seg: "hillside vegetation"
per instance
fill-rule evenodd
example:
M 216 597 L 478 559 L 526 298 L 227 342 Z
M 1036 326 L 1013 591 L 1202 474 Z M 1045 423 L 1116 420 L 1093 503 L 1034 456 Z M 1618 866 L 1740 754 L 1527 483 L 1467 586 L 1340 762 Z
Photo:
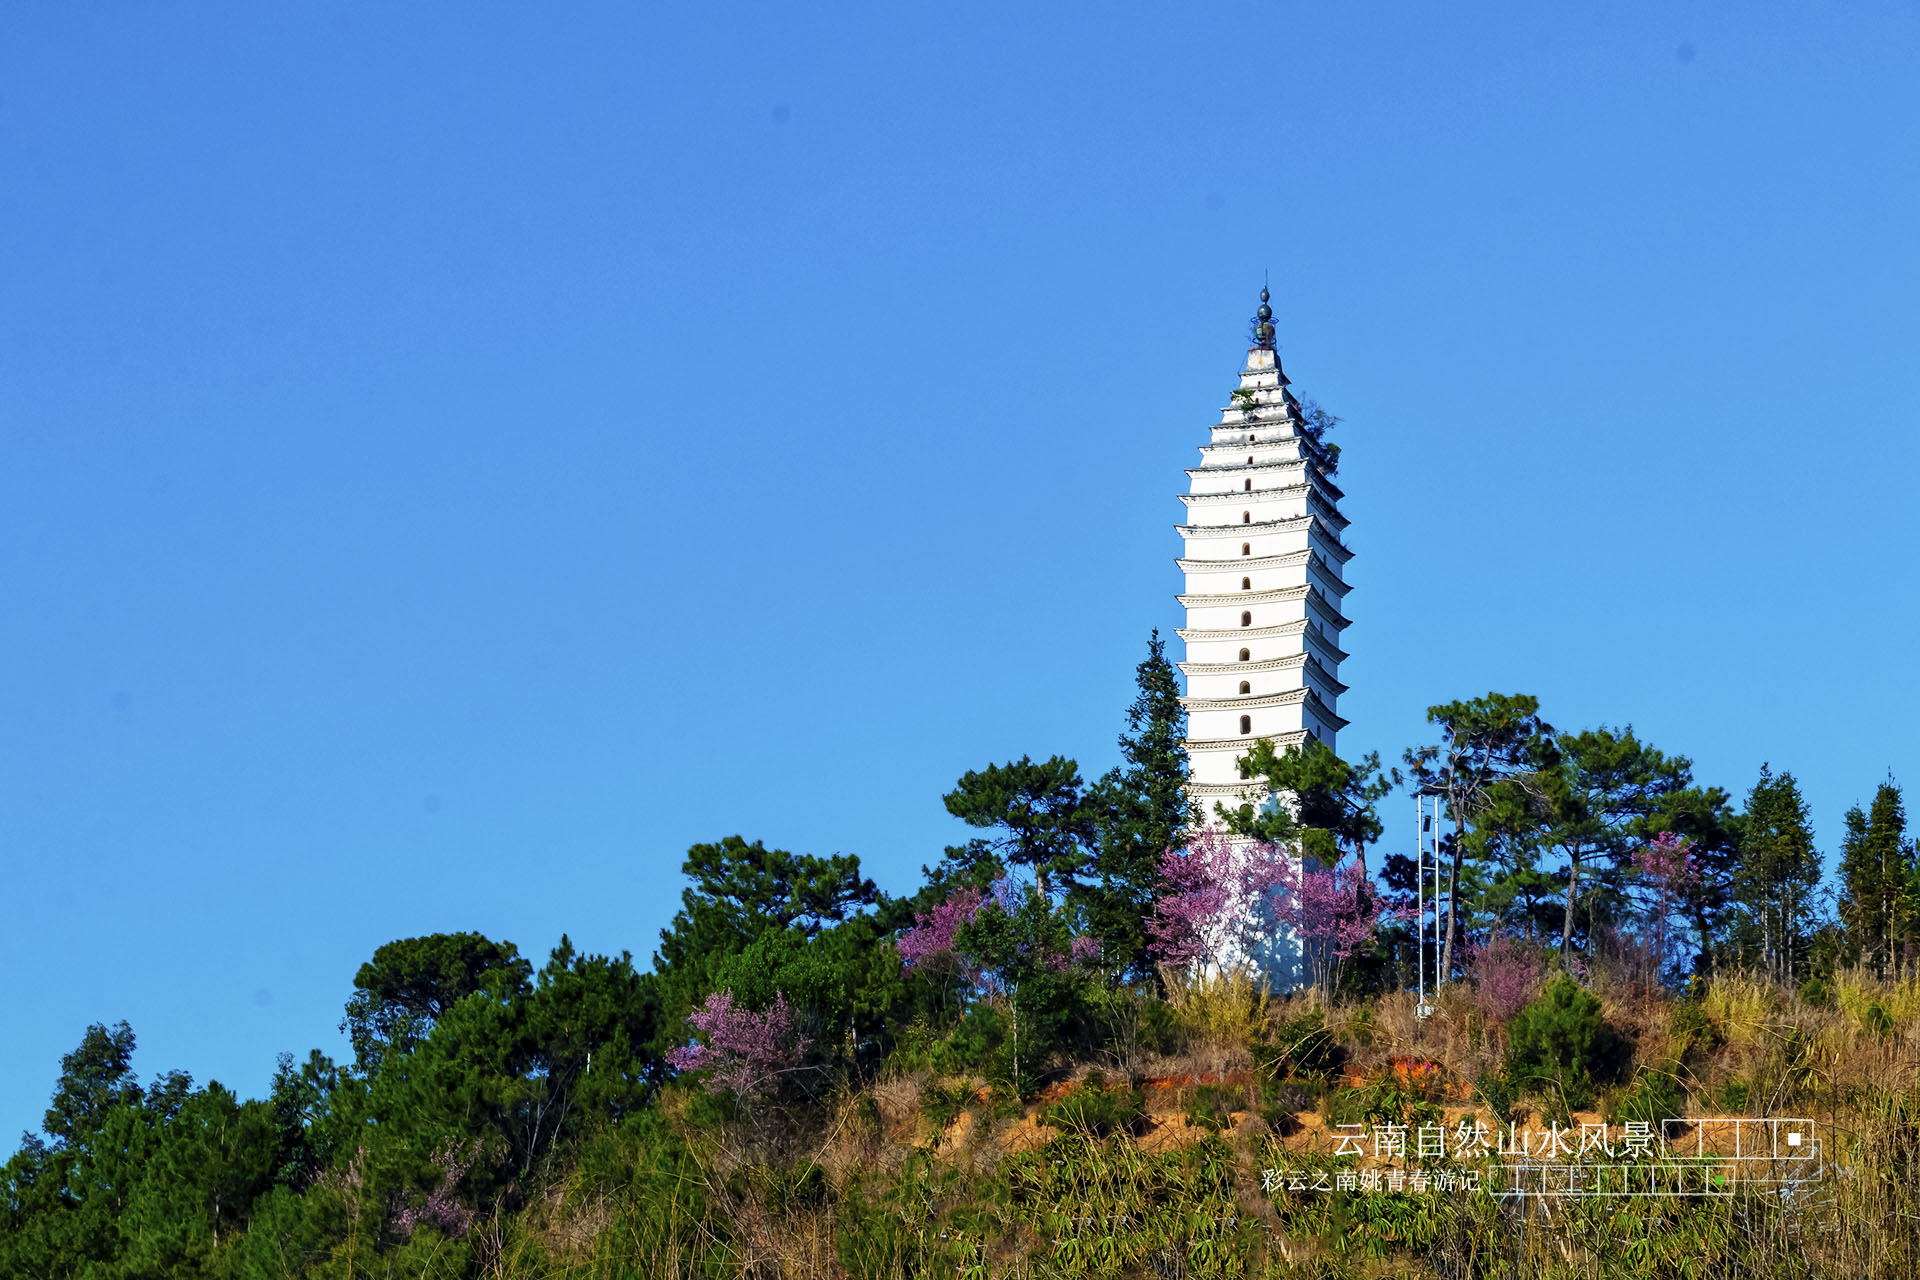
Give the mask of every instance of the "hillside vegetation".
M 169 1071 L 141 1080 L 129 1026 L 97 1024 L 61 1063 L 44 1123 L 0 1169 L 0 1277 L 133 1278 L 672 1277 L 1893 1277 L 1920 1274 L 1920 879 L 1897 784 L 1850 814 L 1830 883 L 1792 775 L 1765 770 L 1740 805 L 1625 729 L 1555 730 L 1528 696 L 1492 694 L 1431 709 L 1435 740 L 1405 753 L 1406 774 L 1320 747 L 1249 750 L 1246 772 L 1294 802 L 1213 815 L 1254 847 L 1206 834 L 1186 804 L 1178 687 L 1156 639 L 1142 665 L 1117 768 L 1087 784 L 1072 760 L 1024 758 L 964 774 L 944 801 L 980 837 L 946 850 L 910 896 L 883 894 L 852 857 L 794 854 L 735 836 L 689 850 L 682 905 L 647 967 L 559 942 L 538 969 L 512 943 L 460 933 L 383 945 L 354 975 L 342 1020 L 352 1057 L 283 1055 L 261 1099 Z M 1413 1135 L 1616 1132 L 1632 1124 L 1692 1151 L 1702 1180 L 1681 1195 L 1502 1197 L 1494 1146 L 1414 1151 Z M 1380 852 L 1379 806 L 1407 781 L 1438 797 L 1450 822 L 1436 852 L 1451 906 L 1421 919 L 1411 850 Z M 1820 1157 L 1786 1180 L 1724 1182 L 1741 1116 L 1804 1122 Z M 1299 938 L 1302 984 L 1275 995 L 1238 964 L 1279 924 Z M 1353 1132 L 1404 1136 L 1407 1152 L 1340 1149 Z M 1415 989 L 1420 968 L 1445 977 L 1422 1018 Z

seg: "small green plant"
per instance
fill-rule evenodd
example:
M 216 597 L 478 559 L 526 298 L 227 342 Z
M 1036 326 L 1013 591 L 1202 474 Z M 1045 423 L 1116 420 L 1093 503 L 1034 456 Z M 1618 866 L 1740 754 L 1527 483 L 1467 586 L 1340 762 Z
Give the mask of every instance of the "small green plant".
M 1833 1003 L 1833 992 L 1829 983 L 1818 975 L 1807 979 L 1800 987 L 1798 993 L 1799 998 L 1803 1003 L 1816 1007 L 1830 1007 Z
M 1873 1035 L 1882 1039 L 1891 1034 L 1894 1026 L 1894 1020 L 1878 1001 L 1868 1003 L 1862 1014 L 1861 1020 L 1864 1028 Z
M 1684 1095 L 1676 1079 L 1677 1063 L 1641 1071 L 1626 1091 L 1615 1100 L 1607 1119 L 1614 1122 L 1643 1121 L 1655 1124 L 1684 1114 Z
M 1492 1111 L 1494 1121 L 1497 1125 L 1511 1123 L 1513 1110 L 1517 1099 L 1516 1091 L 1510 1081 L 1502 1073 L 1490 1072 L 1481 1075 L 1474 1083 L 1475 1095 Z
M 1246 1107 L 1246 1089 L 1218 1084 L 1205 1084 L 1196 1088 L 1185 1112 L 1187 1122 L 1220 1132 L 1232 1127 L 1232 1112 Z
M 935 1079 L 927 1082 L 920 1091 L 919 1104 L 921 1113 L 936 1130 L 945 1131 L 971 1101 L 971 1091 L 964 1082 L 948 1086 Z
M 1315 1009 L 1280 1024 L 1274 1028 L 1272 1046 L 1265 1064 L 1276 1078 L 1302 1077 L 1323 1078 L 1333 1075 L 1346 1060 L 1346 1052 L 1328 1027 L 1320 1010 Z
M 1698 1000 L 1688 999 L 1677 1004 L 1671 1017 L 1670 1032 L 1674 1041 L 1674 1051 L 1685 1061 L 1697 1061 L 1710 1054 L 1724 1042 L 1717 1026 L 1702 1004 Z
M 1102 1139 L 1116 1132 L 1129 1132 L 1138 1127 L 1144 1115 L 1144 1102 L 1138 1090 L 1111 1090 L 1095 1085 L 1083 1085 L 1040 1112 L 1040 1122 L 1064 1130 Z

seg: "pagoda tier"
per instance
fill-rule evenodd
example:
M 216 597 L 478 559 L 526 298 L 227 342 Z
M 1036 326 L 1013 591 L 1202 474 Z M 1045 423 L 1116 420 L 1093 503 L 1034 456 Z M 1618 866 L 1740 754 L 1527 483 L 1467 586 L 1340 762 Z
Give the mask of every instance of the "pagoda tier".
M 1281 748 L 1317 739 L 1331 747 L 1347 721 L 1337 714 L 1339 664 L 1348 656 L 1337 643 L 1349 623 L 1341 604 L 1349 589 L 1343 572 L 1353 553 L 1341 538 L 1349 523 L 1338 507 L 1344 495 L 1328 474 L 1330 462 L 1278 362 L 1264 290 L 1258 329 L 1234 394 L 1200 450 L 1200 466 L 1188 469 L 1189 492 L 1180 495 L 1190 522 L 1176 526 L 1186 550 L 1177 563 L 1185 578 L 1186 626 L 1176 631 L 1188 650 L 1184 661 L 1191 797 L 1211 822 L 1213 805 L 1263 800 L 1239 773 L 1238 761 L 1262 738 Z

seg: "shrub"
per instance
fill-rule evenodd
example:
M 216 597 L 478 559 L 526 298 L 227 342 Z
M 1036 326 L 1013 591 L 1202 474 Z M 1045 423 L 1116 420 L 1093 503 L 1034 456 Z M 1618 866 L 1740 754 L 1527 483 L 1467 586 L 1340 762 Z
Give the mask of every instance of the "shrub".
M 1481 1075 L 1475 1082 L 1475 1093 L 1492 1112 L 1496 1125 L 1510 1123 L 1517 1093 L 1510 1081 L 1501 1073 L 1491 1072 Z
M 1522 1087 L 1550 1081 L 1570 1108 L 1590 1100 L 1592 1084 L 1616 1078 L 1622 1063 L 1624 1044 L 1604 1021 L 1598 999 L 1563 973 L 1555 976 L 1538 999 L 1524 1008 L 1510 1023 L 1507 1074 L 1512 1083 Z
M 1703 995 L 1701 1004 L 1725 1041 L 1737 1047 L 1757 1040 L 1773 1023 L 1774 1003 L 1772 990 L 1760 980 L 1745 974 L 1731 974 L 1714 978 Z
M 1642 1071 L 1633 1081 L 1631 1085 L 1615 1102 L 1607 1119 L 1612 1122 L 1643 1121 L 1657 1125 L 1664 1120 L 1681 1116 L 1684 1112 L 1684 1096 L 1671 1069 L 1654 1068 Z
M 1798 992 L 1799 999 L 1806 1004 L 1817 1007 L 1828 1007 L 1834 1002 L 1831 987 L 1824 979 L 1814 975 L 1801 985 Z
M 1244 1088 L 1215 1084 L 1204 1084 L 1195 1090 L 1184 1115 L 1189 1123 L 1220 1131 L 1230 1128 L 1232 1124 L 1231 1113 L 1246 1106 L 1246 1092 Z
M 1008 1029 L 1006 1017 L 999 1008 L 987 1003 L 973 1005 L 953 1032 L 950 1040 L 954 1058 L 967 1067 L 982 1068 L 994 1065 L 995 1054 L 1007 1038 Z
M 1266 1065 L 1276 1078 L 1290 1077 L 1325 1078 L 1337 1072 L 1346 1059 L 1346 1052 L 1326 1024 L 1321 1010 L 1313 1009 L 1276 1027 L 1273 1033 L 1273 1052 Z
M 1697 1060 L 1711 1053 L 1723 1043 L 1719 1030 L 1701 1003 L 1694 1000 L 1683 1000 L 1674 1007 L 1670 1022 L 1670 1034 L 1673 1041 L 1675 1054 L 1683 1060 Z
M 1245 1054 L 1267 1024 L 1268 992 L 1243 973 L 1234 973 L 1197 977 L 1172 993 L 1175 1011 L 1193 1041 L 1225 1059 Z
M 1095 1085 L 1078 1088 L 1040 1113 L 1039 1121 L 1060 1129 L 1103 1138 L 1117 1132 L 1131 1131 L 1138 1126 L 1144 1115 L 1143 1097 L 1136 1089 L 1110 1090 Z
M 921 1113 L 936 1130 L 944 1131 L 971 1102 L 971 1091 L 964 1082 L 953 1085 L 946 1085 L 935 1079 L 927 1082 L 920 1092 L 919 1105 Z
M 1492 1022 L 1507 1022 L 1536 997 L 1547 968 L 1546 957 L 1539 947 L 1501 935 L 1471 956 L 1472 981 L 1479 1004 Z

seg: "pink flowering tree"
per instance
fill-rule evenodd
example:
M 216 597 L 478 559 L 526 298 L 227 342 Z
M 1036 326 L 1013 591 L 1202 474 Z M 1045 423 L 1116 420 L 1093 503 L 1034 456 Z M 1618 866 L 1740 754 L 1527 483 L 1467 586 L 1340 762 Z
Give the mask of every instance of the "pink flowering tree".
M 1147 928 L 1157 955 L 1164 963 L 1223 971 L 1247 964 L 1277 924 L 1299 939 L 1312 983 L 1328 999 L 1346 963 L 1373 941 L 1384 907 L 1379 895 L 1357 859 L 1340 868 L 1325 868 L 1305 864 L 1280 848 L 1263 843 L 1233 845 L 1217 830 L 1200 831 L 1186 847 L 1167 851 L 1159 867 L 1162 890 Z
M 773 1004 L 759 1013 L 737 1006 L 730 991 L 711 993 L 701 1007 L 689 1015 L 688 1022 L 703 1037 L 667 1053 L 667 1062 L 680 1072 L 705 1072 L 704 1087 L 710 1093 L 729 1094 L 742 1104 L 766 1096 L 776 1089 L 781 1077 L 799 1068 L 811 1040 L 799 1031 L 795 1015 L 782 993 L 776 991 Z
M 943 984 L 945 994 L 1004 996 L 1022 957 L 1060 974 L 1094 967 L 1102 956 L 1101 940 L 1086 934 L 1065 934 L 1051 918 L 1034 922 L 1004 956 L 1005 947 L 981 947 L 978 933 L 973 948 L 966 945 L 964 931 L 989 915 L 1014 920 L 1025 914 L 1029 896 L 1005 876 L 986 889 L 960 888 L 928 912 L 916 913 L 916 924 L 903 932 L 895 943 L 905 971 Z M 1003 930 L 987 930 L 997 939 Z
M 432 1227 L 451 1239 L 459 1239 L 466 1233 L 476 1215 L 474 1210 L 460 1203 L 456 1192 L 477 1159 L 479 1143 L 463 1149 L 449 1137 L 431 1161 L 441 1172 L 441 1179 L 422 1203 L 403 1208 L 394 1220 L 401 1235 L 409 1238 L 421 1226 Z
M 1699 887 L 1699 876 L 1693 865 L 1690 841 L 1668 831 L 1657 836 L 1652 843 L 1636 851 L 1632 858 L 1632 871 L 1643 909 L 1642 930 L 1658 971 L 1664 971 L 1672 957 L 1674 919 Z
M 1342 867 L 1303 867 L 1293 892 L 1280 902 L 1280 917 L 1299 936 L 1312 980 L 1324 1001 L 1329 1000 L 1345 965 L 1355 955 L 1366 949 L 1375 937 L 1383 908 L 1380 896 L 1361 865 L 1354 861 Z
M 1486 1015 L 1498 1023 L 1508 1021 L 1536 997 L 1546 976 L 1547 958 L 1539 946 L 1501 934 L 1482 947 L 1465 947 L 1466 962 L 1479 1003 Z
M 1146 929 L 1157 958 L 1172 966 L 1197 966 L 1221 972 L 1245 964 L 1274 919 L 1283 916 L 1295 864 L 1290 856 L 1268 844 L 1233 845 L 1218 830 L 1199 831 L 1185 846 L 1167 850 L 1158 866 L 1161 889 Z
M 989 900 L 986 891 L 971 887 L 956 890 L 926 913 L 916 913 L 915 924 L 900 935 L 895 944 L 905 972 L 917 974 L 938 985 L 943 1004 L 953 1003 L 957 1018 L 960 998 L 980 985 L 982 975 L 974 961 L 956 946 L 960 930 L 973 921 Z

